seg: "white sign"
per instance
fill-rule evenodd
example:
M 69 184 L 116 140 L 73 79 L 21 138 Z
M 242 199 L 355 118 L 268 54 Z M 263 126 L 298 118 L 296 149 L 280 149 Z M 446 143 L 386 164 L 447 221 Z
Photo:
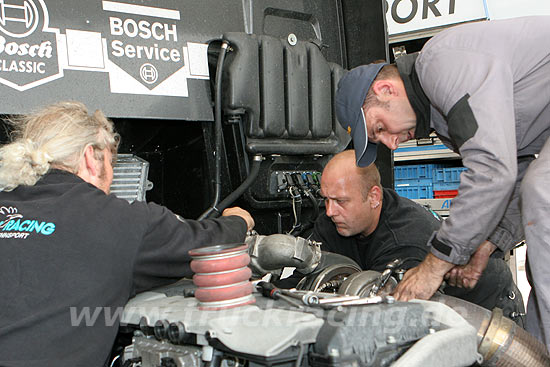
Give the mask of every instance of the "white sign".
M 469 21 L 483 19 L 487 19 L 486 8 L 483 0 L 386 0 L 385 3 L 388 32 L 389 36 L 422 30 Z
M 187 79 L 209 79 L 207 44 L 192 42 L 178 38 L 177 26 L 181 26 L 180 11 L 176 10 L 110 1 L 102 1 L 103 13 L 106 29 L 105 33 L 66 28 L 66 34 L 60 33 L 60 28 L 49 28 L 49 14 L 44 0 L 0 0 L 0 83 L 20 91 L 24 91 L 63 77 L 64 70 L 73 70 L 108 73 L 111 93 L 118 93 L 185 97 L 189 96 Z
M 532 0 L 486 0 L 488 10 L 488 14 L 491 20 L 512 18 L 524 16 L 543 15 L 550 15 L 550 1 Z
M 59 29 L 49 27 L 49 16 L 44 0 L 25 0 L 21 1 L 7 0 L 0 0 L 0 83 L 17 90 L 23 91 L 63 77 L 63 72 L 59 66 L 57 46 L 60 39 Z

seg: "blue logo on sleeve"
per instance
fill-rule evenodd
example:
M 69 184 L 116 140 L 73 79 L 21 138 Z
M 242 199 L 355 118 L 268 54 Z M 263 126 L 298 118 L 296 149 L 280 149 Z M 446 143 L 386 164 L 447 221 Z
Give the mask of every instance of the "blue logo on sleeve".
M 13 207 L 8 207 L 2 206 L 0 209 L 0 238 L 21 238 L 26 239 L 30 234 L 35 233 L 48 236 L 52 234 L 55 231 L 56 227 L 54 223 L 50 222 L 39 221 L 34 219 L 24 219 L 23 215 L 18 212 L 17 208 Z

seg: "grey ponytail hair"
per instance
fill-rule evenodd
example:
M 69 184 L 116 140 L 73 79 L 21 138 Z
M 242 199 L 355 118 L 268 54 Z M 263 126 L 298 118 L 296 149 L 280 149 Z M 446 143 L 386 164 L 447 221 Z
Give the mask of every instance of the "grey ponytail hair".
M 0 190 L 10 191 L 20 185 L 33 185 L 51 168 L 63 169 L 73 173 L 77 173 L 86 148 L 91 145 L 96 153 L 96 158 L 103 159 L 102 152 L 105 148 L 111 149 L 115 158 L 120 136 L 114 131 L 113 123 L 105 117 L 101 111 L 97 110 L 93 115 L 89 115 L 86 107 L 80 102 L 67 101 L 50 105 L 37 112 L 13 118 L 7 121 L 12 127 L 11 143 L 5 145 L 0 148 Z

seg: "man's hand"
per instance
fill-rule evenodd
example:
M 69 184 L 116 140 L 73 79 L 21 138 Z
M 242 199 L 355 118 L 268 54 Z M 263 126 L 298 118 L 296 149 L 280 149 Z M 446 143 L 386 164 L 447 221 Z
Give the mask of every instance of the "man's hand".
M 406 301 L 413 299 L 429 299 L 438 289 L 443 281 L 443 277 L 454 265 L 446 261 L 440 259 L 429 253 L 423 262 L 416 267 L 408 270 L 405 274 L 403 279 L 394 291 L 393 295 L 397 300 Z
M 255 224 L 254 220 L 248 211 L 245 210 L 239 207 L 232 207 L 226 209 L 222 212 L 222 216 L 231 216 L 233 215 L 238 216 L 242 218 L 246 221 L 247 226 L 247 230 L 249 231 L 253 229 Z
M 466 265 L 456 266 L 451 269 L 444 277 L 448 284 L 455 287 L 471 289 L 475 287 L 483 272 L 487 265 L 490 255 L 495 251 L 497 247 L 489 241 L 486 241 L 480 245 L 476 251 L 471 257 L 469 261 Z

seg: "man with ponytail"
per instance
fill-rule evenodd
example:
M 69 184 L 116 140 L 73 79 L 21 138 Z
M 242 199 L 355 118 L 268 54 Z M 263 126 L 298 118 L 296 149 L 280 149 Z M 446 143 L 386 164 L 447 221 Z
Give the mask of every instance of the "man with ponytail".
M 13 128 L 11 142 L 0 148 L 0 289 L 2 293 L 0 304 L 0 366 L 106 366 L 117 333 L 120 314 L 128 299 L 137 293 L 174 282 L 183 277 L 191 275 L 188 250 L 202 246 L 243 241 L 247 231 L 253 228 L 254 221 L 248 212 L 238 207 L 226 209 L 221 218 L 201 221 L 184 220 L 166 208 L 152 203 L 137 202 L 131 203 L 109 194 L 119 138 L 111 123 L 99 110 L 90 115 L 83 104 L 76 102 L 61 102 L 46 107 L 38 112 L 9 120 Z

